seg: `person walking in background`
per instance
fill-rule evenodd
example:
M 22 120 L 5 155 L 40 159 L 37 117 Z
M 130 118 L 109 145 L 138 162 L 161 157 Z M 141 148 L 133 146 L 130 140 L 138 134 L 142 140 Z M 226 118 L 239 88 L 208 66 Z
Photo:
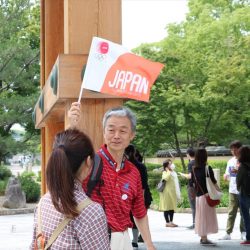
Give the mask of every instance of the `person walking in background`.
M 230 147 L 231 152 L 233 156 L 228 162 L 224 176 L 224 180 L 229 181 L 229 198 L 228 217 L 227 221 L 226 234 L 220 239 L 223 240 L 231 240 L 231 234 L 233 230 L 238 210 L 240 206 L 239 203 L 239 193 L 237 189 L 236 180 L 237 172 L 239 164 L 237 159 L 239 150 L 242 145 L 241 141 L 236 140 L 236 141 L 231 142 Z M 243 220 L 241 215 L 240 223 L 240 227 L 241 237 L 242 240 L 245 239 L 245 229 Z
M 101 205 L 95 202 L 90 201 L 82 188 L 82 182 L 88 175 L 92 169 L 94 156 L 94 150 L 91 142 L 87 135 L 76 130 L 67 130 L 57 134 L 54 141 L 53 149 L 46 168 L 46 179 L 48 191 L 41 199 L 39 205 L 40 215 L 39 219 L 37 210 L 35 211 L 32 243 L 30 249 L 37 249 L 35 245 L 38 229 L 38 221 L 41 226 L 45 239 L 46 244 L 61 221 L 68 217 L 72 219 L 52 244 L 51 249 L 86 249 L 84 250 L 94 249 L 105 250 L 110 249 L 106 217 Z M 81 211 L 78 211 L 77 206 L 80 202 L 88 200 L 90 204 Z
M 141 162 L 137 160 L 136 155 L 137 153 L 137 158 L 139 154 L 140 155 L 139 151 L 134 147 L 135 146 L 131 144 L 125 149 L 125 153 L 129 161 L 133 163 L 136 167 L 140 173 L 142 186 L 144 196 L 144 200 L 145 206 L 147 209 L 149 208 L 152 201 L 152 196 L 149 188 L 148 181 L 147 169 L 145 165 Z M 133 223 L 132 232 L 133 236 L 132 243 L 133 248 L 136 249 L 138 248 L 138 243 L 139 231 L 135 223 L 132 213 L 131 214 L 131 220 Z
M 138 150 L 137 148 L 136 150 L 135 157 L 137 160 L 138 161 L 142 163 L 143 163 L 143 157 L 139 151 Z M 142 237 L 140 233 L 138 237 L 138 242 L 144 242 L 143 238 Z M 151 193 L 150 191 L 151 199 L 152 197 Z M 147 198 L 150 199 L 150 197 Z
M 174 213 L 176 211 L 177 207 L 177 198 L 179 201 L 180 197 L 180 190 L 177 190 L 177 187 L 175 178 L 177 178 L 177 174 L 175 172 L 172 168 L 174 168 L 174 166 L 171 161 L 172 160 L 165 160 L 163 163 L 162 181 L 163 180 L 167 181 L 165 187 L 163 191 L 159 193 L 160 197 L 159 208 L 160 211 L 163 211 L 165 220 L 166 222 L 166 227 L 177 227 L 177 225 L 173 223 Z
M 240 207 L 242 214 L 246 231 L 246 240 L 242 242 L 241 243 L 241 244 L 246 245 L 250 245 L 250 216 L 249 212 L 250 208 L 250 148 L 246 146 L 244 146 L 239 149 L 239 155 L 238 160 L 240 164 L 237 175 L 236 179 L 237 187 L 239 194 Z
M 103 133 L 105 144 L 98 150 L 98 154 L 101 158 L 103 163 L 103 168 L 101 176 L 102 184 L 96 186 L 92 192 L 91 199 L 103 205 L 107 217 L 109 229 L 111 233 L 111 238 L 110 242 L 112 250 L 131 250 L 132 246 L 128 231 L 128 228 L 133 226 L 130 217 L 130 212 L 132 212 L 136 224 L 143 237 L 147 250 L 155 250 L 151 237 L 148 221 L 147 210 L 144 204 L 140 173 L 134 165 L 128 161 L 125 155 L 125 149 L 135 137 L 136 123 L 136 118 L 133 112 L 129 109 L 125 107 L 116 107 L 110 109 L 104 114 L 103 121 Z M 72 104 L 68 114 L 70 126 L 79 126 L 81 112 L 79 103 L 76 102 Z M 88 178 L 82 183 L 85 191 L 87 188 Z
M 193 170 L 191 174 L 191 178 L 192 182 L 195 186 L 196 190 L 196 205 L 195 228 L 195 233 L 200 236 L 200 244 L 206 246 L 212 246 L 216 244 L 207 239 L 207 234 L 218 233 L 218 224 L 215 207 L 210 207 L 206 200 L 206 196 L 208 192 L 206 184 L 206 174 L 207 156 L 207 152 L 205 148 L 198 148 L 195 153 L 195 162 Z M 209 175 L 213 183 L 216 184 L 217 182 L 214 176 L 214 172 L 210 166 L 208 166 Z
M 188 185 L 187 185 L 189 204 L 190 202 L 190 207 L 192 211 L 192 217 L 193 221 L 192 225 L 187 228 L 190 229 L 194 229 L 195 225 L 195 212 L 196 202 L 195 204 L 196 198 L 196 193 L 195 189 L 191 180 L 191 175 L 192 171 L 195 161 L 194 162 L 195 152 L 193 148 L 188 148 L 186 154 L 189 162 L 188 163 L 188 174 L 182 173 L 180 171 L 179 175 L 187 179 L 188 179 Z

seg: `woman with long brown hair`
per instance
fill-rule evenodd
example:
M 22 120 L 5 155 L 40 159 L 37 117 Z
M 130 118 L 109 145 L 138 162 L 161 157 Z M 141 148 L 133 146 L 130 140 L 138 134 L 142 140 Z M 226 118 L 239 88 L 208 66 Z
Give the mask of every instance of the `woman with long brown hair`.
M 201 237 L 200 242 L 201 245 L 210 245 L 212 246 L 216 244 L 207 239 L 207 234 L 218 233 L 218 224 L 215 207 L 209 206 L 206 200 L 206 196 L 208 192 L 206 184 L 206 176 L 207 156 L 207 152 L 205 148 L 198 148 L 195 153 L 195 162 L 191 176 L 192 183 L 195 185 L 196 193 L 196 205 L 195 228 L 195 233 Z M 214 172 L 210 166 L 208 166 L 209 175 L 213 183 L 217 185 L 217 182 L 214 176 Z
M 54 141 L 53 149 L 46 168 L 46 179 L 48 191 L 41 199 L 39 203 L 39 208 L 40 214 L 39 218 L 36 210 L 35 217 L 32 244 L 30 248 L 34 250 L 38 228 L 38 220 L 42 227 L 42 233 L 46 243 L 57 228 L 59 224 L 67 218 L 71 219 L 58 236 L 49 249 L 83 249 L 88 250 L 93 249 L 106 250 L 110 249 L 107 226 L 106 217 L 100 204 L 90 201 L 88 205 L 81 211 L 76 207 L 88 198 L 82 188 L 82 182 L 89 174 L 93 165 L 94 153 L 94 149 L 90 140 L 87 135 L 77 130 L 67 130 L 57 134 Z

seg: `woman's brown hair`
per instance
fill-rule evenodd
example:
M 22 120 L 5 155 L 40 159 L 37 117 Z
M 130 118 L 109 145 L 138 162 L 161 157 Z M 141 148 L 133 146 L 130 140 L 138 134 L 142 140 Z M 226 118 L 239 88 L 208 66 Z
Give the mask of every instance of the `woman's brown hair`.
M 198 167 L 205 167 L 207 163 L 207 152 L 205 148 L 200 148 L 196 150 L 195 153 L 195 168 Z
M 94 149 L 91 141 L 87 135 L 77 130 L 73 129 L 74 130 L 71 129 L 58 133 L 55 138 L 53 146 L 53 150 L 49 159 L 46 170 L 46 180 L 48 189 L 51 195 L 52 202 L 56 209 L 67 216 L 74 217 L 78 215 L 78 212 L 76 208 L 77 204 L 76 200 L 74 198 L 74 182 L 77 173 L 82 164 L 87 158 L 89 155 L 93 160 L 94 156 Z
M 170 165 L 171 161 L 172 160 L 168 159 L 166 160 L 162 163 L 164 172 L 166 169 L 167 168 L 171 165 L 171 163 Z
M 239 150 L 239 157 L 238 159 L 240 163 L 250 163 L 250 147 L 246 146 L 242 146 Z

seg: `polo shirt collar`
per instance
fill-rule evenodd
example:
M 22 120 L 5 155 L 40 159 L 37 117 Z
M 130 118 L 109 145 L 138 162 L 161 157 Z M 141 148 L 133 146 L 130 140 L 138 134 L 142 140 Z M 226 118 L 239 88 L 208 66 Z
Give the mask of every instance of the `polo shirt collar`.
M 117 162 L 114 160 L 112 156 L 107 149 L 107 145 L 105 144 L 100 148 L 99 153 L 109 162 L 109 166 L 113 168 L 115 171 L 117 167 Z M 130 165 L 125 163 L 128 161 L 125 155 L 125 153 L 123 157 L 123 158 L 119 172 L 128 172 L 130 169 Z

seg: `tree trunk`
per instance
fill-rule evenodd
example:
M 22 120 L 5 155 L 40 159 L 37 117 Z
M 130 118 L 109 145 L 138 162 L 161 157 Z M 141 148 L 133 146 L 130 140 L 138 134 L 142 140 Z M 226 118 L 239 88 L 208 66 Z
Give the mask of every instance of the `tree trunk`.
M 177 153 L 180 157 L 183 170 L 183 172 L 186 172 L 186 168 L 183 155 L 182 154 L 180 147 L 180 145 L 176 131 L 175 130 L 173 134 L 174 134 L 176 149 Z

